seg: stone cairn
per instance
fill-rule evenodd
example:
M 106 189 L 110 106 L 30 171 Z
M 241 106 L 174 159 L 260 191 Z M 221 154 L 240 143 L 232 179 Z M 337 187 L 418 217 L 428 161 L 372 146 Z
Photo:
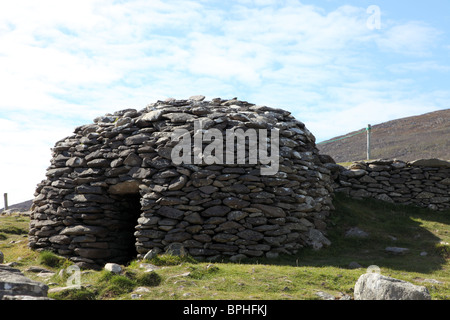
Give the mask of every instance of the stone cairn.
M 216 259 L 223 256 L 235 260 L 248 257 L 275 257 L 282 253 L 293 254 L 306 245 L 319 248 L 330 243 L 325 236 L 326 218 L 333 208 L 330 170 L 323 165 L 313 135 L 287 111 L 248 103 L 237 99 L 225 100 L 217 98 L 205 102 L 204 96 L 194 96 L 185 100 L 169 99 L 150 104 L 142 110 L 126 109 L 94 119 L 94 123 L 77 127 L 72 135 L 57 142 L 52 150 L 51 166 L 47 169 L 46 178 L 37 187 L 32 207 L 29 240 L 30 247 L 37 250 L 50 250 L 68 258 L 83 267 L 103 266 L 107 262 L 123 262 L 142 257 L 151 250 L 165 251 L 176 246 L 197 259 Z M 279 171 L 272 175 L 261 175 L 262 164 L 235 164 L 174 164 L 171 158 L 171 151 L 176 144 L 170 136 L 177 129 L 186 129 L 193 135 L 195 120 L 202 120 L 202 130 L 216 128 L 224 132 L 228 129 L 279 129 Z M 247 157 L 250 148 L 246 142 Z
M 324 165 L 332 171 L 333 187 L 335 192 L 342 192 L 354 198 L 367 198 L 369 197 L 393 203 L 405 204 L 428 208 L 434 210 L 441 210 L 450 209 L 450 162 L 439 159 L 422 159 L 409 162 L 405 162 L 400 160 L 384 159 L 361 162 L 355 162 L 346 168 L 330 162 Z

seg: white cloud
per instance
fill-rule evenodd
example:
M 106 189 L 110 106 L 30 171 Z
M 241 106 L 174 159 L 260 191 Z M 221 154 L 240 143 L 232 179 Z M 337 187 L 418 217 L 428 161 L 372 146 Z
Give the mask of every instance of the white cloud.
M 425 93 L 418 92 L 414 94 L 406 89 L 393 92 L 386 91 L 386 87 L 397 85 L 391 82 L 387 82 L 377 88 L 378 92 L 353 88 L 340 88 L 340 95 L 336 97 L 335 103 L 326 102 L 325 106 L 318 110 L 308 110 L 305 114 L 295 114 L 301 119 L 302 115 L 308 120 L 305 123 L 310 131 L 316 136 L 317 141 L 322 141 L 367 127 L 367 123 L 373 125 L 400 118 L 418 115 L 446 108 L 450 103 L 450 91 L 433 91 Z M 345 96 L 351 96 L 351 99 L 344 99 Z
M 41 180 L 45 178 L 45 169 L 50 165 L 51 147 L 53 147 L 55 142 L 71 134 L 74 129 L 68 127 L 66 123 L 62 123 L 53 119 L 40 118 L 39 114 L 35 113 L 30 114 L 16 113 L 12 119 L 0 119 L 0 153 L 1 157 L 0 162 L 0 193 L 9 193 L 9 204 L 12 204 L 28 200 L 32 197 L 36 186 Z
M 450 71 L 450 66 L 441 64 L 439 62 L 430 60 L 428 61 L 419 61 L 403 63 L 399 63 L 389 66 L 389 70 L 396 73 L 404 73 L 412 71 L 415 72 L 425 72 L 434 71 L 446 73 Z
M 425 56 L 430 54 L 434 45 L 435 45 L 440 33 L 437 29 L 433 28 L 422 22 L 412 21 L 399 25 L 395 25 L 388 29 L 377 38 L 377 43 L 382 50 L 385 50 L 406 55 L 421 56 Z
M 386 72 L 402 72 L 400 79 L 381 73 L 385 65 L 382 57 L 385 52 L 406 56 L 431 54 L 439 35 L 438 30 L 424 23 L 413 22 L 383 24 L 382 30 L 369 30 L 366 25 L 367 16 L 366 7 L 343 6 L 328 12 L 317 5 L 304 5 L 298 1 L 242 0 L 234 2 L 138 0 L 128 1 L 87 0 L 73 1 L 43 0 L 0 1 L 0 87 L 2 91 L 0 102 L 0 135 L 15 138 L 2 140 L 2 153 L 15 155 L 9 158 L 0 158 L 0 167 L 8 179 L 0 185 L 0 193 L 7 188 L 30 199 L 30 191 L 44 176 L 44 170 L 50 158 L 49 150 L 54 142 L 70 134 L 73 128 L 105 113 L 129 107 L 140 109 L 150 102 L 167 97 L 184 98 L 194 94 L 203 94 L 209 97 L 238 97 L 251 102 L 288 109 L 318 137 L 327 138 L 356 129 L 367 124 L 444 105 L 450 101 L 447 91 L 422 94 L 415 80 L 409 78 L 411 70 L 436 70 L 440 65 L 431 60 L 393 64 Z

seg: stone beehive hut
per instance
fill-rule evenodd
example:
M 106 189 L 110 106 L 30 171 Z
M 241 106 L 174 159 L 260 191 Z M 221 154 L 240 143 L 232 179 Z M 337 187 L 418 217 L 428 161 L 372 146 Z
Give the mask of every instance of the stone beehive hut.
M 326 226 L 325 220 L 332 208 L 330 171 L 323 165 L 315 145 L 315 138 L 303 124 L 284 110 L 255 105 L 235 99 L 205 101 L 203 96 L 195 96 L 185 100 L 169 99 L 150 104 L 142 110 L 128 109 L 96 118 L 93 123 L 76 128 L 73 135 L 57 142 L 52 150 L 51 166 L 47 169 L 46 178 L 37 187 L 32 209 L 29 237 L 30 247 L 34 249 L 51 250 L 83 266 L 91 267 L 109 262 L 123 263 L 157 248 L 163 251 L 175 246 L 198 258 L 229 257 L 233 259 L 264 256 L 273 257 L 281 253 L 292 254 L 304 246 L 321 247 L 329 242 L 324 235 Z M 261 162 L 250 163 L 249 156 L 253 146 L 247 138 L 245 144 L 246 158 L 239 163 L 236 154 L 233 162 L 184 162 L 175 164 L 171 154 L 181 141 L 172 138 L 177 128 L 193 136 L 216 129 L 225 135 L 228 129 L 258 132 L 267 128 L 268 151 L 276 150 L 275 142 L 279 142 L 278 170 L 271 174 L 263 174 L 262 169 L 270 166 Z M 202 151 L 213 142 L 201 140 Z M 238 153 L 238 142 L 232 151 L 226 150 L 228 154 Z M 278 132 L 279 140 L 271 140 L 275 133 L 270 132 Z M 201 119 L 201 128 L 195 127 Z

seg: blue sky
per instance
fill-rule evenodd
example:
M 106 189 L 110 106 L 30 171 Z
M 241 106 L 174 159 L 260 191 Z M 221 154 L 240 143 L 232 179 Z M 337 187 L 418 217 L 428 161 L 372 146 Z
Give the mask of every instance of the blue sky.
M 445 0 L 415 1 L 341 1 L 337 0 L 309 1 L 288 0 L 184 1 L 133 0 L 127 1 L 87 0 L 70 1 L 52 0 L 19 0 L 0 2 L 0 193 L 9 192 L 10 204 L 32 198 L 37 183 L 44 179 L 51 155 L 50 150 L 55 142 L 71 134 L 76 126 L 92 122 L 95 117 L 129 107 L 142 109 L 149 103 L 169 97 L 182 99 L 201 93 L 208 99 L 237 97 L 250 102 L 289 110 L 321 141 L 374 124 L 398 118 L 449 108 L 450 96 L 450 18 L 450 2 Z M 371 6 L 379 9 L 379 17 L 367 9 Z M 374 28 L 374 20 L 379 22 L 379 28 Z

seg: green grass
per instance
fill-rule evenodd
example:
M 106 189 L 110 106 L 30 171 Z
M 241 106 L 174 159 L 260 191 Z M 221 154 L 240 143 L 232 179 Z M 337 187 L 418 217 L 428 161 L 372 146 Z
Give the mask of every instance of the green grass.
M 39 253 L 38 263 L 44 266 L 46 266 L 54 268 L 60 268 L 64 266 L 69 266 L 70 262 L 66 259 L 55 254 L 55 253 L 48 251 L 43 251 Z
M 48 296 L 56 300 L 96 300 L 97 298 L 97 294 L 96 292 L 83 287 L 82 288 L 74 290 L 68 290 L 62 291 L 58 293 L 49 294 Z
M 159 267 L 154 271 L 145 273 L 140 261 L 135 260 L 124 266 L 122 274 L 117 275 L 104 271 L 81 271 L 81 288 L 50 294 L 51 298 L 76 300 L 81 299 L 130 299 L 133 293 L 140 299 L 196 299 L 200 300 L 223 299 L 265 299 L 269 300 L 292 299 L 300 300 L 320 299 L 316 293 L 324 291 L 337 297 L 344 295 L 353 295 L 353 287 L 360 275 L 364 274 L 369 266 L 376 265 L 384 275 L 426 286 L 434 300 L 450 300 L 450 228 L 450 211 L 438 212 L 415 207 L 391 204 L 372 199 L 356 200 L 337 194 L 334 200 L 335 209 L 329 217 L 327 235 L 333 245 L 316 251 L 306 247 L 294 256 L 283 255 L 276 259 L 254 258 L 237 263 L 224 260 L 212 262 L 199 262 L 188 256 L 181 257 L 164 254 L 145 262 Z M 0 249 L 5 255 L 5 262 L 19 261 L 19 269 L 24 270 L 31 265 L 42 265 L 57 273 L 48 281 L 50 288 L 66 286 L 67 277 L 58 277 L 59 271 L 68 266 L 68 261 L 44 252 L 40 254 L 28 249 L 23 234 L 2 232 L 8 239 L 0 239 Z M 356 226 L 370 234 L 366 239 L 344 238 L 346 230 Z M 27 221 L 18 221 L 13 217 L 0 217 L 0 228 L 6 225 L 24 229 Z M 410 250 L 402 256 L 389 254 L 384 249 L 389 246 L 405 247 Z M 363 267 L 356 269 L 348 268 L 353 260 Z M 27 273 L 30 278 L 41 281 L 35 274 Z M 134 292 L 138 287 L 146 287 L 145 291 Z M 427 282 L 425 279 L 434 279 L 440 283 Z M 50 256 L 43 260 L 42 255 Z M 56 259 L 57 263 L 48 262 Z
M 182 263 L 188 262 L 193 263 L 197 263 L 197 261 L 191 257 L 187 255 L 185 256 L 179 256 L 168 254 L 164 254 L 162 255 L 158 255 L 149 260 L 150 263 L 157 266 L 169 266 L 178 265 Z

